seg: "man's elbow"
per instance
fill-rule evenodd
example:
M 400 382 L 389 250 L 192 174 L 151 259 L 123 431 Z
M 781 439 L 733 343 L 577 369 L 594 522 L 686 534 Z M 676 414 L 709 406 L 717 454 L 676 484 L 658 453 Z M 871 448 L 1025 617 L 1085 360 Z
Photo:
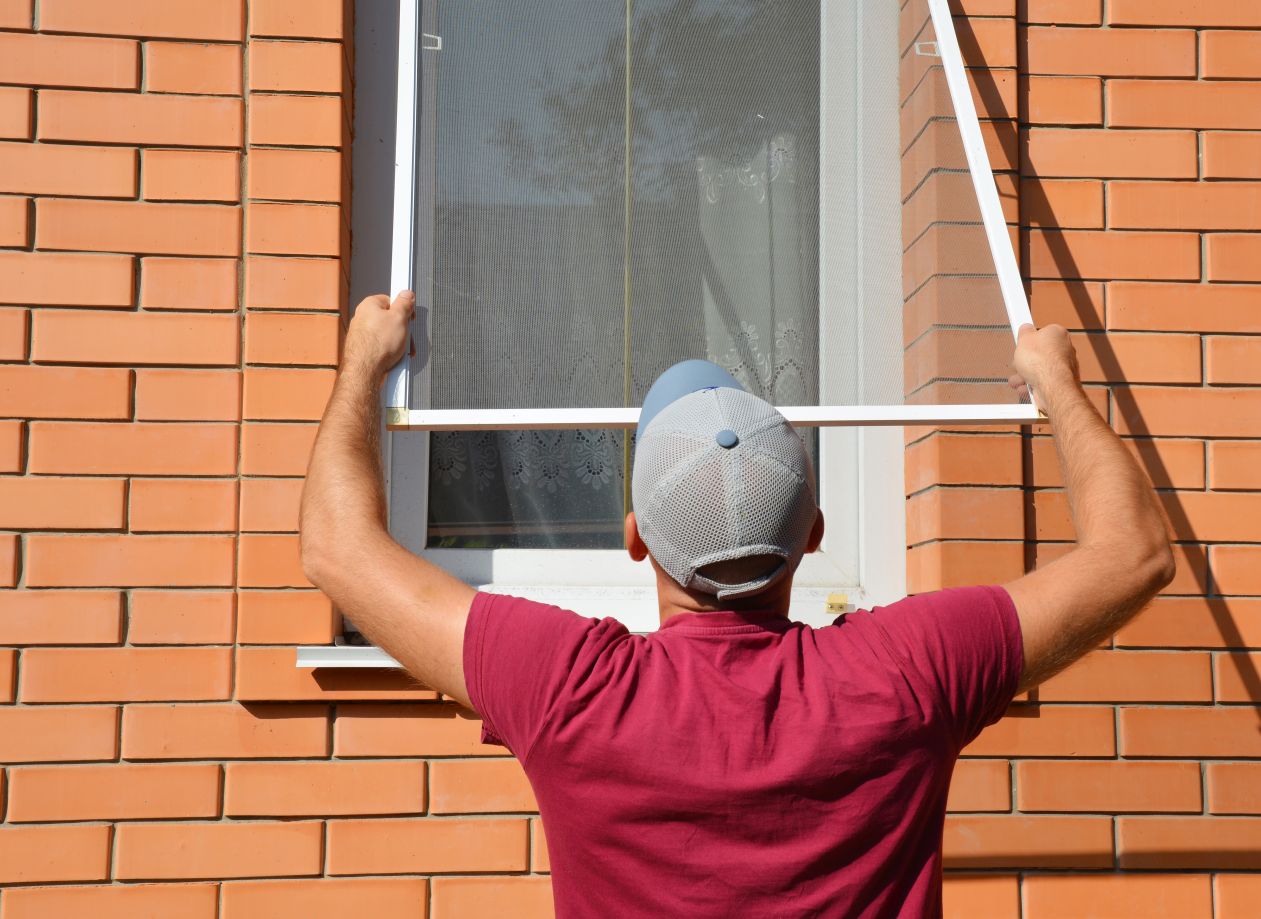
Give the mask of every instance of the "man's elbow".
M 1148 568 L 1152 593 L 1157 593 L 1169 585 L 1173 580 L 1176 574 L 1176 564 L 1171 545 L 1168 539 L 1162 535 L 1153 550 L 1148 561 Z

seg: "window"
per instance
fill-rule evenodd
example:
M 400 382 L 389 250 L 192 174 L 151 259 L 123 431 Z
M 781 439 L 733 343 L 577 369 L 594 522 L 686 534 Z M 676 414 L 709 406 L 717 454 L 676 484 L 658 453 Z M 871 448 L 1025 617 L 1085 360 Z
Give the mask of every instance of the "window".
M 580 5 L 564 0 L 403 0 L 401 22 L 385 4 L 360 6 L 357 33 L 353 288 L 357 294 L 411 284 L 418 292 L 417 354 L 389 383 L 388 467 L 392 529 L 402 542 L 477 585 L 547 599 L 647 631 L 656 625 L 655 593 L 648 567 L 632 563 L 620 547 L 636 405 L 658 372 L 679 359 L 709 356 L 802 423 L 816 458 L 828 532 L 822 552 L 805 560 L 796 582 L 793 616 L 820 621 L 827 593 L 844 589 L 858 603 L 894 600 L 905 589 L 901 429 L 853 425 L 916 420 L 1029 420 L 1032 407 L 1015 405 L 1004 385 L 1014 322 L 1027 312 L 969 96 L 956 119 L 946 67 L 967 93 L 953 33 L 939 42 L 933 22 L 951 23 L 944 2 L 843 0 L 814 5 L 792 0 L 645 0 Z

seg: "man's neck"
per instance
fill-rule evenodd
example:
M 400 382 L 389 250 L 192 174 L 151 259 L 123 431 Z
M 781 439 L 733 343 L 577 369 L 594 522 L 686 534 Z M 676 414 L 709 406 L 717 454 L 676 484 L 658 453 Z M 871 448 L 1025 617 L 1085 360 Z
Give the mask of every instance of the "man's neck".
M 791 595 L 791 577 L 756 595 L 725 600 L 709 594 L 686 590 L 658 569 L 657 576 L 657 585 L 660 625 L 681 614 L 752 610 L 777 613 L 787 619 Z

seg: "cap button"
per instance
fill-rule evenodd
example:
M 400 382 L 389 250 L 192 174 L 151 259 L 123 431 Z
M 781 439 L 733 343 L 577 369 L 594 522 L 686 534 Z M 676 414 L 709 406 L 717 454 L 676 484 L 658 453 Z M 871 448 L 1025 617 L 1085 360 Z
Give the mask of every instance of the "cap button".
M 722 447 L 726 449 L 730 449 L 736 446 L 739 442 L 739 437 L 733 430 L 725 429 L 716 434 L 716 442 Z

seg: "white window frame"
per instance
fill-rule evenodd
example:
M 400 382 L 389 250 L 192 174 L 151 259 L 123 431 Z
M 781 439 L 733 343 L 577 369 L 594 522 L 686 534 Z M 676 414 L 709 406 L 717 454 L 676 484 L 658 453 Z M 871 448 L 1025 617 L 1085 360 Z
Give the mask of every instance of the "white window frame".
M 385 438 L 392 530 L 411 548 L 478 588 L 548 601 L 594 616 L 615 614 L 634 631 L 652 631 L 658 622 L 655 582 L 647 565 L 633 563 L 623 550 L 482 550 L 424 549 L 428 479 L 428 431 L 605 428 L 633 429 L 639 420 L 637 407 L 540 409 L 460 410 L 411 409 L 406 405 L 409 391 L 428 392 L 427 374 L 414 381 L 409 358 L 388 375 L 385 394 L 386 428 L 410 439 L 406 464 L 393 465 L 394 435 Z M 1040 417 L 1034 405 L 978 405 L 822 406 L 780 407 L 791 423 L 820 430 L 821 501 L 826 518 L 832 521 L 821 552 L 805 558 L 795 580 L 790 616 L 814 624 L 828 623 L 827 599 L 835 590 L 845 591 L 850 605 L 867 606 L 899 599 L 905 592 L 905 520 L 902 425 L 911 424 L 974 424 L 1029 423 Z M 432 175 L 417 181 L 417 163 L 433 161 L 435 91 L 430 52 L 441 49 L 441 37 L 421 33 L 421 10 L 432 16 L 438 0 L 400 0 L 400 10 L 391 291 L 415 286 L 417 238 L 428 238 L 432 222 Z M 1031 319 L 946 0 L 927 0 L 937 35 L 937 43 L 1013 334 Z M 319 646 L 298 649 L 298 666 L 398 667 L 381 649 L 361 646 Z M 828 246 L 828 251 L 853 251 L 854 247 Z

